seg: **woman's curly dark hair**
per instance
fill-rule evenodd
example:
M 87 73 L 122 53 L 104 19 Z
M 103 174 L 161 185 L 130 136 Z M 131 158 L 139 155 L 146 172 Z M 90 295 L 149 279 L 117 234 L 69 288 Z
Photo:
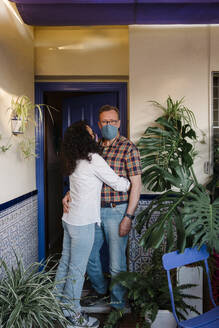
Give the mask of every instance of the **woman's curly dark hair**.
M 88 124 L 84 121 L 79 121 L 74 123 L 65 130 L 62 146 L 62 152 L 64 171 L 65 175 L 69 175 L 73 173 L 77 165 L 77 161 L 81 159 L 85 159 L 91 161 L 90 153 L 95 153 L 102 154 L 99 146 L 89 133 L 87 129 Z

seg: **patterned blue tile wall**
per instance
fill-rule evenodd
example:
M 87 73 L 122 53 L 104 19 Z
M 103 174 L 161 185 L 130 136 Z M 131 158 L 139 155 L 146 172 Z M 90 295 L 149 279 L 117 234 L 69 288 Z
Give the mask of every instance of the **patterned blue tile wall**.
M 38 261 L 38 230 L 37 199 L 37 195 L 34 195 L 4 210 L 0 211 L 0 257 L 4 259 L 9 266 L 12 266 L 15 262 L 14 250 L 17 254 L 22 256 L 25 266 L 33 262 Z M 2 272 L 0 272 L 1 277 Z
M 16 263 L 13 250 L 22 256 L 25 266 L 33 262 L 38 261 L 38 222 L 37 199 L 37 195 L 34 195 L 23 201 L 4 210 L 0 211 L 0 257 L 4 259 L 10 267 Z M 150 262 L 151 252 L 145 252 L 142 247 L 139 246 L 140 235 L 135 231 L 136 220 L 134 220 L 132 229 L 129 236 L 128 261 L 129 270 L 139 272 L 142 268 L 144 264 Z M 151 200 L 140 200 L 136 213 L 137 214 L 149 205 Z M 0 270 L 0 276 L 2 274 Z
M 135 229 L 136 222 L 135 218 L 129 236 L 128 259 L 128 263 L 129 271 L 136 272 L 140 272 L 145 264 L 151 262 L 151 255 L 152 255 L 151 251 L 145 252 L 143 248 L 139 245 L 139 241 L 141 237 L 141 235 L 139 235 Z M 140 199 L 139 204 L 135 214 L 137 215 L 140 212 L 147 207 L 148 207 L 151 201 L 150 199 Z M 151 222 L 156 219 L 156 215 L 155 213 L 153 218 L 152 216 L 152 220 Z

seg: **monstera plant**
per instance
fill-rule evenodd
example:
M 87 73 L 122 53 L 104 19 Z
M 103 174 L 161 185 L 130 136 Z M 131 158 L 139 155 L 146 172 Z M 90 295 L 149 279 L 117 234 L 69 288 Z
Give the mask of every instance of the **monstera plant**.
M 138 145 L 140 152 L 143 171 L 142 180 L 147 189 L 152 191 L 161 193 L 150 203 L 149 207 L 143 210 L 137 217 L 137 231 L 140 233 L 146 224 L 146 229 L 141 238 L 140 243 L 146 250 L 150 248 L 157 248 L 165 241 L 166 247 L 166 251 L 170 251 L 176 246 L 181 252 L 187 247 L 201 247 L 204 243 L 208 246 L 210 251 L 214 249 L 218 254 L 219 250 L 219 198 L 212 200 L 208 190 L 198 182 L 193 169 L 194 159 L 197 154 L 195 147 L 195 143 L 197 140 L 195 129 L 197 128 L 195 118 L 193 112 L 183 105 L 183 98 L 174 102 L 171 97 L 168 97 L 166 107 L 161 105 L 157 101 L 151 103 L 163 111 L 163 115 L 155 121 L 155 126 L 147 128 L 144 134 L 140 139 Z

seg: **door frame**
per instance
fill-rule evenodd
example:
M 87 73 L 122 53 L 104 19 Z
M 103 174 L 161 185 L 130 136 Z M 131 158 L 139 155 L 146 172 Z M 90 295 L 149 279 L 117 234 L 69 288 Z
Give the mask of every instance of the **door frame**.
M 118 92 L 119 98 L 119 107 L 122 121 L 127 123 L 127 82 L 35 82 L 35 104 L 44 104 L 44 93 L 49 91 L 54 92 L 58 91 L 81 92 Z M 45 168 L 44 161 L 45 139 L 45 116 L 43 112 L 42 122 L 41 120 L 40 122 L 39 111 L 35 111 L 35 114 L 37 125 L 35 129 L 36 141 L 36 185 L 38 192 L 38 253 L 39 261 L 44 260 L 46 255 L 45 222 L 45 197 L 44 182 Z

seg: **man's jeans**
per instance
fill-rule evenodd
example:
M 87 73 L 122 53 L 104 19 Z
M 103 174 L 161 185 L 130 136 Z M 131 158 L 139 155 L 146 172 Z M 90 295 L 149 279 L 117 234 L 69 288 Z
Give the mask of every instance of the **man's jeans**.
M 96 223 L 95 239 L 91 254 L 88 262 L 87 271 L 89 277 L 93 288 L 99 293 L 104 295 L 107 291 L 107 283 L 105 279 L 102 271 L 102 267 L 100 259 L 100 250 L 103 244 L 105 236 L 108 245 L 109 251 L 109 267 L 111 278 L 119 273 L 127 270 L 126 259 L 126 251 L 128 236 L 122 237 L 119 236 L 119 227 L 120 223 L 123 218 L 127 208 L 127 204 L 121 204 L 113 208 L 108 207 L 104 208 L 101 208 L 101 228 Z M 118 285 L 114 285 L 111 291 L 111 306 L 115 308 L 120 309 L 125 306 L 124 295 L 125 291 L 123 287 L 117 284 Z
M 63 221 L 64 234 L 62 256 L 60 260 L 55 279 L 57 283 L 56 289 L 55 293 L 59 295 L 58 298 L 64 303 L 68 303 L 73 305 L 72 312 L 68 314 L 75 316 L 73 311 L 80 312 L 80 301 L 82 289 L 84 281 L 84 275 L 86 271 L 87 264 L 92 248 L 94 241 L 95 228 L 95 224 L 92 224 L 80 226 L 70 225 Z

